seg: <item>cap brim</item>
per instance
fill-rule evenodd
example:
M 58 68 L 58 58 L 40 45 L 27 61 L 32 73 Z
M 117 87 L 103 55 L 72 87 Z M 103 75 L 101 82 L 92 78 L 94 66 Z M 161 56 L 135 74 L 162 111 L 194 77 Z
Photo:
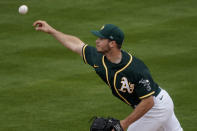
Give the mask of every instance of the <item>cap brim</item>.
M 92 34 L 100 38 L 106 38 L 98 31 L 91 31 Z

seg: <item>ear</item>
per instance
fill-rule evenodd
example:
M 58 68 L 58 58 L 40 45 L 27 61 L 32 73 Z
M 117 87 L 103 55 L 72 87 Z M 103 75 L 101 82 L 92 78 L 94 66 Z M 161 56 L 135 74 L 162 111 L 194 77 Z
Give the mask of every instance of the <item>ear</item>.
M 110 41 L 109 46 L 112 48 L 116 47 L 117 45 L 116 46 L 116 41 Z
M 116 48 L 121 49 L 117 46 L 119 45 L 115 42 L 117 41 L 111 41 L 110 44 L 111 42 L 110 47 L 112 48 Z

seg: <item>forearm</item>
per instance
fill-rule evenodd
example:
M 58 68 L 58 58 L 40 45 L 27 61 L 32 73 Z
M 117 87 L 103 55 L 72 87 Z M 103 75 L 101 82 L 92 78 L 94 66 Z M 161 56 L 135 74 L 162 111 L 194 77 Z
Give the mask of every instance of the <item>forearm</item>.
M 136 121 L 140 118 L 152 108 L 154 104 L 153 98 L 152 96 L 150 97 L 145 99 L 140 102 L 140 103 L 134 110 L 130 115 L 123 120 L 121 122 L 122 127 L 123 125 L 123 129 L 127 129 L 129 125 L 130 125 Z
M 61 32 L 58 31 L 49 25 L 46 21 L 38 20 L 33 23 L 33 25 L 37 31 L 41 31 L 52 35 L 54 37 L 62 44 L 67 48 L 76 53 L 77 53 L 82 56 L 82 48 L 84 45 L 84 43 L 78 38 L 74 36 L 65 34 Z
M 56 39 L 63 45 L 67 48 L 74 52 L 80 54 L 78 55 L 82 55 L 81 52 L 82 52 L 81 50 L 84 45 L 84 43 L 78 38 L 74 36 L 65 34 L 54 29 L 50 31 L 49 34 L 50 34 Z

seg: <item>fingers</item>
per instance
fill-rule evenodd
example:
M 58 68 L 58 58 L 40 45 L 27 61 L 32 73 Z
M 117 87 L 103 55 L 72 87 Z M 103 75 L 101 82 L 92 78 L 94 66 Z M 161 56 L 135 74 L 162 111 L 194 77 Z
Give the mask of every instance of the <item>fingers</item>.
M 44 25 L 46 22 L 41 20 L 37 20 L 39 21 L 35 21 L 33 24 L 33 25 L 35 28 L 35 30 L 41 30 Z
M 35 28 L 35 30 L 44 32 L 49 33 L 53 31 L 54 30 L 50 25 L 49 26 L 47 22 L 40 20 L 38 20 L 34 22 L 33 25 Z
M 36 26 L 42 26 L 44 23 L 44 21 L 40 20 L 38 20 L 34 22 L 33 24 L 34 28 Z
M 35 28 L 35 30 L 40 31 L 46 32 L 47 29 L 46 28 L 47 23 L 46 22 L 41 20 L 38 20 L 34 22 L 33 25 Z

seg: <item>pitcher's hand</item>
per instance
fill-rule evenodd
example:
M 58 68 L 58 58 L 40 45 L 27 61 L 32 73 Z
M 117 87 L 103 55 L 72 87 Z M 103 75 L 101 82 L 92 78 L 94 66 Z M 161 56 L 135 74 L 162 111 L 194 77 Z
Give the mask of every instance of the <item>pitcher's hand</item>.
M 49 33 L 49 34 L 53 32 L 53 30 L 56 30 L 54 28 L 49 25 L 46 21 L 38 20 L 34 22 L 33 25 L 35 28 L 35 30 L 44 32 Z

